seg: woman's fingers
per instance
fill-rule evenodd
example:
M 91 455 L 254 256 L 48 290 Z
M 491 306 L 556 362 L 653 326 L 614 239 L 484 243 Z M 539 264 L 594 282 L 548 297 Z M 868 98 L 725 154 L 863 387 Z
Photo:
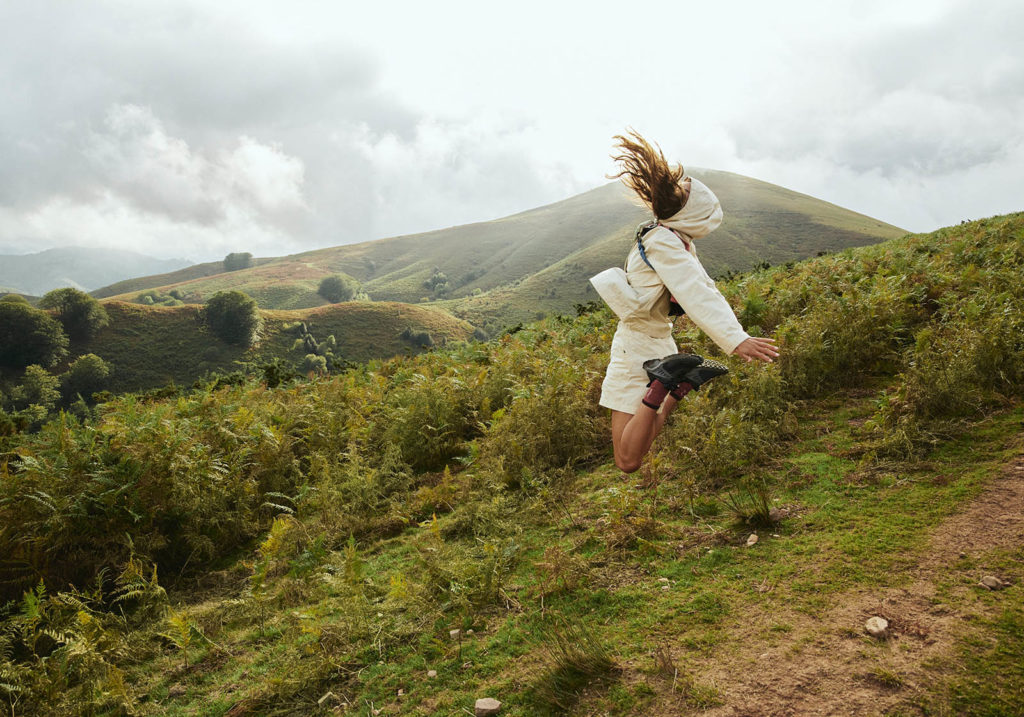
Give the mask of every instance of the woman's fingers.
M 740 346 L 736 349 L 736 353 L 743 357 L 749 362 L 758 359 L 765 362 L 771 362 L 780 355 L 779 354 L 774 339 L 758 337 L 750 337 L 740 344 Z

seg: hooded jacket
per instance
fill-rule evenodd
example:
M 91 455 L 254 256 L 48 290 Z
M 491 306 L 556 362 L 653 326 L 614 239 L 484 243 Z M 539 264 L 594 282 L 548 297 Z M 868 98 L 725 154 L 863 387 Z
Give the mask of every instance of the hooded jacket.
M 728 355 L 749 336 L 743 329 L 729 305 L 697 258 L 693 240 L 707 235 L 721 224 L 723 214 L 717 197 L 699 180 L 690 177 L 691 188 L 689 197 L 682 210 L 647 233 L 642 240 L 649 267 L 635 243 L 627 258 L 625 268 L 629 298 L 613 308 L 627 328 L 659 339 L 671 335 L 672 324 L 669 318 L 670 296 L 675 298 L 690 319 Z

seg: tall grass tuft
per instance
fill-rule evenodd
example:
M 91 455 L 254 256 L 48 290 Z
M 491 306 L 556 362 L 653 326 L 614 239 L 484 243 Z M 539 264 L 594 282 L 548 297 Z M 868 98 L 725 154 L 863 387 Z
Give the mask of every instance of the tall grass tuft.
M 576 704 L 585 688 L 613 676 L 616 670 L 615 663 L 609 650 L 581 620 L 555 615 L 547 620 L 544 635 L 537 647 L 546 664 L 533 683 L 531 691 L 537 706 L 548 713 L 561 714 L 569 711 Z

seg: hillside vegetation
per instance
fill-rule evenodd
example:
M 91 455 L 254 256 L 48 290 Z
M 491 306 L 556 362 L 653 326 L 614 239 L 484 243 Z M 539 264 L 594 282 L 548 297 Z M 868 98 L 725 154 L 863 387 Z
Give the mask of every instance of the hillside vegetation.
M 333 334 L 339 344 L 334 353 L 342 360 L 355 363 L 419 351 L 423 348 L 402 335 L 407 329 L 428 333 L 433 341 L 465 340 L 473 334 L 472 326 L 444 312 L 429 308 L 389 302 L 349 302 L 300 311 L 262 310 L 263 328 L 259 342 L 252 348 L 225 343 L 210 333 L 205 324 L 201 306 L 187 305 L 174 307 L 146 306 L 109 300 L 103 304 L 110 316 L 110 324 L 79 349 L 83 353 L 95 353 L 114 367 L 107 386 L 111 392 L 138 391 L 173 384 L 188 386 L 207 373 L 233 371 L 245 364 L 254 366 L 280 360 L 288 366 L 302 360 L 302 354 L 293 349 L 296 324 L 303 322 L 314 337 L 322 341 Z
M 171 274 L 134 280 L 101 290 L 94 294 L 132 302 L 144 288 L 177 289 L 198 303 L 219 290 L 236 289 L 252 295 L 263 308 L 304 308 L 325 303 L 316 291 L 319 280 L 337 271 L 357 279 L 371 299 L 412 303 L 442 301 L 445 308 L 494 333 L 495 329 L 545 314 L 571 311 L 574 304 L 597 298 L 586 279 L 604 268 L 622 263 L 636 225 L 648 215 L 617 182 L 553 204 L 497 220 L 424 233 L 319 250 L 275 259 L 262 259 L 253 269 L 207 276 L 217 265 L 202 265 Z M 702 259 L 712 275 L 749 269 L 765 261 L 776 264 L 900 236 L 900 229 L 825 202 L 763 182 L 727 172 L 694 169 L 693 175 L 708 183 L 721 198 L 726 221 L 711 237 L 699 243 Z
M 249 383 L 162 400 L 123 397 L 106 405 L 99 423 L 84 426 L 65 416 L 35 435 L 12 438 L 0 470 L 0 589 L 9 603 L 0 632 L 0 696 L 12 714 L 465 714 L 478 696 L 502 699 L 502 715 L 753 713 L 1008 715 L 1024 711 L 1024 605 L 1019 594 L 1024 565 L 1014 507 L 1003 523 L 971 511 L 993 486 L 1016 486 L 1006 465 L 1021 454 L 1020 425 L 1024 412 L 1024 215 L 1016 213 L 739 277 L 721 287 L 750 331 L 778 336 L 783 356 L 771 366 L 731 363 L 732 373 L 685 400 L 638 475 L 626 478 L 610 464 L 607 414 L 596 402 L 615 321 L 603 310 L 571 319 L 553 317 L 490 343 L 456 343 L 425 355 L 374 362 L 327 379 L 278 386 Z M 882 611 L 891 621 L 888 641 L 863 637 L 864 618 Z M 716 352 L 694 328 L 682 328 L 680 347 L 713 356 Z M 993 573 L 1011 586 L 991 592 L 976 583 Z

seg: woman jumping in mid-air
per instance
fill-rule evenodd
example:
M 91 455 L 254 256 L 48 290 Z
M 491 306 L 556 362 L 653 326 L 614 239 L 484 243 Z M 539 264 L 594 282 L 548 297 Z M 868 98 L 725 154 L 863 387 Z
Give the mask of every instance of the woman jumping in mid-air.
M 612 409 L 612 434 L 616 466 L 628 473 L 635 472 L 679 400 L 708 381 L 729 371 L 724 365 L 690 354 L 679 353 L 672 336 L 672 316 L 684 313 L 727 354 L 770 362 L 779 355 L 774 339 L 749 337 L 697 258 L 692 241 L 707 235 L 720 225 L 723 215 L 718 199 L 703 183 L 684 174 L 682 166 L 669 166 L 662 153 L 633 131 L 627 136 L 616 136 L 620 171 L 615 177 L 622 179 L 654 213 L 655 219 L 640 226 L 624 268 L 632 298 L 630 310 L 619 312 L 620 320 L 611 344 L 611 357 L 602 388 L 600 405 Z

